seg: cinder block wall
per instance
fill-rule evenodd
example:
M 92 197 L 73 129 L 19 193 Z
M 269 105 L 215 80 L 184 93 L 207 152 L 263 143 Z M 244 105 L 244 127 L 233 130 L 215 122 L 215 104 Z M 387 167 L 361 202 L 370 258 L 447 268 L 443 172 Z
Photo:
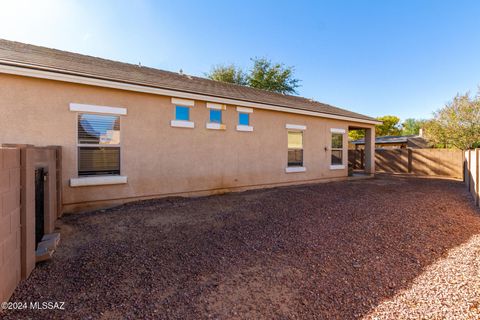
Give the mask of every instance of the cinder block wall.
M 15 148 L 0 148 L 0 302 L 7 301 L 21 279 L 20 238 L 21 231 L 20 226 L 20 150 Z

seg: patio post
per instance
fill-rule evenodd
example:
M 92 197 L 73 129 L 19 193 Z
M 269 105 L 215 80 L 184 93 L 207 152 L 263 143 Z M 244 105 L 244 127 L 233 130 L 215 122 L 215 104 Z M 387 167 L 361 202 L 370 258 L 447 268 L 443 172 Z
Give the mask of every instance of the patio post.
M 365 172 L 369 174 L 374 174 L 375 172 L 375 128 L 373 127 L 371 128 L 365 129 Z

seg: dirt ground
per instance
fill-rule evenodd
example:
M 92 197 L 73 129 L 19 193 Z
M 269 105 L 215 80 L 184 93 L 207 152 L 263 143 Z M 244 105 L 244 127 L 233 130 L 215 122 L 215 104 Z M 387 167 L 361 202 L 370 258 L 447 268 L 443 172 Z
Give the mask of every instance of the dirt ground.
M 65 310 L 23 310 L 4 313 L 4 319 L 38 318 L 43 319 L 199 319 L 204 318 L 227 319 L 363 319 L 447 318 L 470 319 L 480 318 L 480 216 L 462 182 L 448 180 L 390 177 L 383 176 L 375 179 L 279 188 L 199 198 L 172 198 L 134 203 L 106 210 L 64 216 L 59 223 L 62 241 L 52 261 L 39 264 L 30 277 L 18 287 L 11 300 L 16 302 L 49 301 L 65 302 Z

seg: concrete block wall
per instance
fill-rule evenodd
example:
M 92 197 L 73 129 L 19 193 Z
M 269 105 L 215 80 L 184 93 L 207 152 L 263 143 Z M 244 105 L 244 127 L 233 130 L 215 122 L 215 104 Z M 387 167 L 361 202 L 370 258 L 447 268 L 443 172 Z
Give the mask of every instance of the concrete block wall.
M 15 289 L 21 278 L 20 250 L 21 248 L 20 201 L 20 150 L 15 148 L 0 148 L 0 302 L 7 301 Z

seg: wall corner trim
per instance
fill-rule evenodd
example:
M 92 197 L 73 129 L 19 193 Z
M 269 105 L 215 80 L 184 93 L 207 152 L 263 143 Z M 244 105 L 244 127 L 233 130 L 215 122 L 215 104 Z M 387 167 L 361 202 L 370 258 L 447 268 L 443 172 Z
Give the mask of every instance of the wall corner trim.
M 127 182 L 127 176 L 90 176 L 92 177 L 87 177 L 71 178 L 70 181 L 70 187 L 96 186 L 107 185 L 122 184 L 126 184 Z
M 70 103 L 69 108 L 70 111 L 79 112 L 84 112 L 99 113 L 106 114 L 123 115 L 127 115 L 127 108 L 117 107 L 101 106 L 84 104 L 74 103 Z
M 307 129 L 306 125 L 300 125 L 290 124 L 286 124 L 286 129 L 302 130 L 306 130 Z

